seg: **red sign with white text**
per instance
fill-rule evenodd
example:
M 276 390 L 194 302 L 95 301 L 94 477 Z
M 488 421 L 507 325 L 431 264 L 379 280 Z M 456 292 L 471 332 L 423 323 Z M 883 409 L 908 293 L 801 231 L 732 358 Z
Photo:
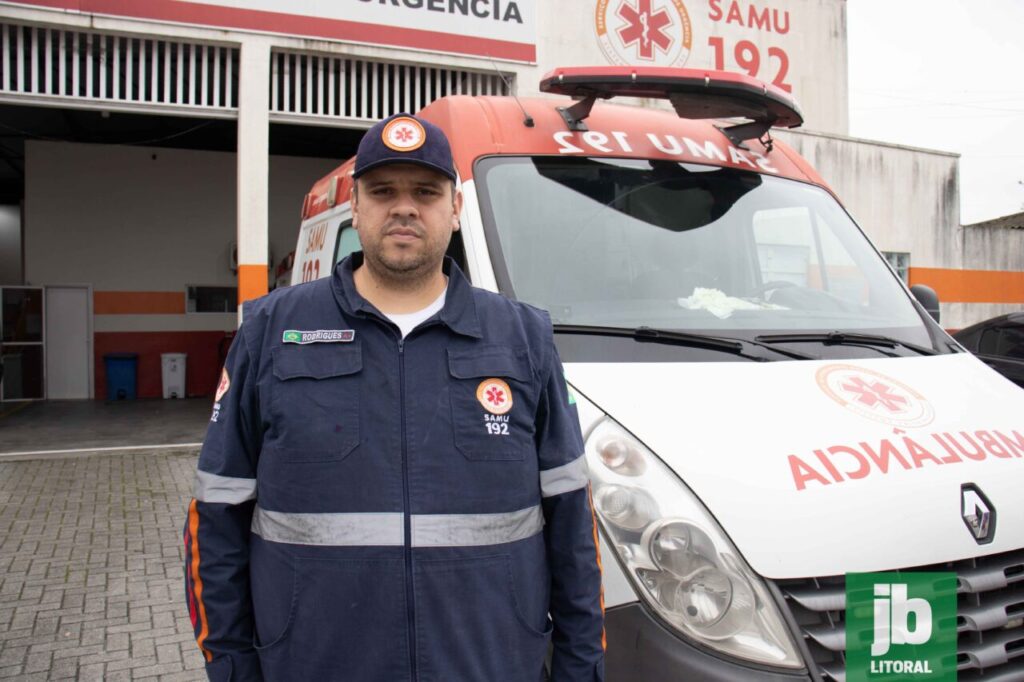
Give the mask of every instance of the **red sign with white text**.
M 513 61 L 532 62 L 536 60 L 536 0 L 421 0 L 399 3 L 388 0 L 354 0 L 347 2 L 325 3 L 311 0 L 207 0 L 200 2 L 172 0 L 11 0 L 17 4 L 75 12 L 287 35 L 480 56 Z

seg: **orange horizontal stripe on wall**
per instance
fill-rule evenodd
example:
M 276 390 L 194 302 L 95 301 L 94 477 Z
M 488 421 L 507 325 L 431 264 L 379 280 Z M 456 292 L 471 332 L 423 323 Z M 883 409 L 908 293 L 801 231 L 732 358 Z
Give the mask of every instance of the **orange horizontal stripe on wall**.
M 186 310 L 186 296 L 184 291 L 176 292 L 142 292 L 120 291 L 94 291 L 94 314 L 103 315 L 130 314 L 184 314 Z
M 909 285 L 924 284 L 934 289 L 943 303 L 1019 303 L 1024 305 L 1024 271 L 1004 271 L 964 270 L 933 268 L 919 268 L 911 267 L 909 271 Z

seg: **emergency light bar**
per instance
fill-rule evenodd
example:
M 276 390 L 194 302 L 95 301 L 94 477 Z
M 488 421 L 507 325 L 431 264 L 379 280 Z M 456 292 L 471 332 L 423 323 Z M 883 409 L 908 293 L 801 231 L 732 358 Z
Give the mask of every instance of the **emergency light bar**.
M 741 145 L 743 140 L 759 138 L 771 127 L 795 128 L 803 123 L 802 115 L 795 101 L 783 89 L 765 83 L 746 75 L 720 71 L 658 67 L 573 67 L 556 69 L 543 77 L 539 86 L 542 92 L 566 95 L 581 100 L 572 106 L 558 109 L 570 130 L 581 131 L 588 129 L 584 122 L 596 100 L 623 96 L 668 99 L 680 117 L 690 119 L 745 117 L 751 122 L 720 128 L 735 144 Z

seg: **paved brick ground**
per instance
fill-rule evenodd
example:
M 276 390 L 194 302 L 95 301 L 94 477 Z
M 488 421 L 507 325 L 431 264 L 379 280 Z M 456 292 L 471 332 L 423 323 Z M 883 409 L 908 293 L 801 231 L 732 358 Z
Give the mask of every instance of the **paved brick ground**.
M 11 462 L 0 462 L 0 679 L 39 680 L 204 680 L 201 657 L 195 644 L 183 599 L 181 529 L 196 461 L 195 454 L 142 453 L 138 454 Z

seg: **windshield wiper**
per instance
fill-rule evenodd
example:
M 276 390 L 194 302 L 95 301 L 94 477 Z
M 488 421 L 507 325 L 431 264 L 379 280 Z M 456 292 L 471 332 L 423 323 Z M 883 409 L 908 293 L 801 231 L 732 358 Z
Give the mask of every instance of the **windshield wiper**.
M 833 331 L 826 333 L 801 333 L 762 335 L 756 336 L 755 340 L 766 344 L 791 342 L 796 343 L 807 342 L 828 345 L 834 345 L 877 346 L 889 348 L 903 347 L 922 355 L 936 355 L 938 351 L 891 337 L 882 335 Z
M 770 360 L 765 356 L 749 352 L 748 346 L 759 347 L 793 359 L 812 360 L 818 358 L 801 352 L 776 347 L 750 340 L 693 333 L 657 329 L 644 326 L 634 328 L 564 324 L 553 324 L 554 331 L 558 333 L 612 337 L 626 337 L 641 342 L 651 342 L 721 351 L 761 362 Z

